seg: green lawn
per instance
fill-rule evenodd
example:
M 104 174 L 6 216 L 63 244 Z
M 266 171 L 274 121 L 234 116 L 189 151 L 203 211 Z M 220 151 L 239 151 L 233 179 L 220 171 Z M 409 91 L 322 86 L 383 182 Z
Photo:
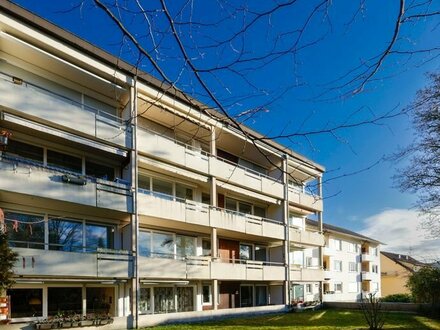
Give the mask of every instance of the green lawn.
M 300 313 L 290 313 L 248 318 L 240 318 L 221 321 L 190 324 L 171 325 L 154 327 L 153 330 L 198 330 L 221 329 L 235 329 L 239 330 L 252 329 L 313 329 L 320 330 L 343 329 L 368 329 L 362 314 L 360 311 L 356 311 L 327 309 L 329 310 L 311 311 Z M 384 329 L 440 329 L 440 321 L 413 314 L 405 313 L 390 312 L 386 314 L 386 321 Z

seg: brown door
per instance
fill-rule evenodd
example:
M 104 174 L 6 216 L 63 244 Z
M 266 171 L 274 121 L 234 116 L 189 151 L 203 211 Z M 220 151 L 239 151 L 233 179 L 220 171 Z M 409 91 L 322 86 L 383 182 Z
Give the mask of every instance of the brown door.
M 238 282 L 222 282 L 219 289 L 220 297 L 219 306 L 218 304 L 219 309 L 235 308 L 240 307 L 239 293 L 240 287 L 240 283 Z
M 225 208 L 225 196 L 222 194 L 218 194 L 218 198 L 217 205 L 219 208 Z
M 224 262 L 229 262 L 234 263 L 236 259 L 239 259 L 239 242 L 237 241 L 227 240 L 223 239 L 219 239 L 219 246 L 218 248 L 220 260 L 224 260 Z

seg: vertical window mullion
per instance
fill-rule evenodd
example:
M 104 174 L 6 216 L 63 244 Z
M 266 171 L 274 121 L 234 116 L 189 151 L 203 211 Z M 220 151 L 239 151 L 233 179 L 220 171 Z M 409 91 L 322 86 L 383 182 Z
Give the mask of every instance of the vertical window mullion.
M 44 216 L 44 249 L 47 250 L 49 249 L 49 217 L 47 213 Z
M 82 251 L 85 252 L 87 251 L 86 233 L 86 222 L 83 218 L 82 222 L 82 226 L 83 228 L 82 243 L 83 247 Z

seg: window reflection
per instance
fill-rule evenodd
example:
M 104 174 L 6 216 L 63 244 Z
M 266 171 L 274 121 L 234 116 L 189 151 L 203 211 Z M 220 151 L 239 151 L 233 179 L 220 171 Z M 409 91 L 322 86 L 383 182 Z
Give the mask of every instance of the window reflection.
M 82 222 L 66 220 L 52 219 L 49 222 L 49 250 L 74 251 L 81 251 L 83 244 L 82 245 L 83 237 L 83 226 Z
M 174 256 L 174 241 L 173 236 L 172 234 L 164 233 L 158 233 L 154 232 L 153 235 L 152 246 L 154 247 L 152 248 L 153 252 L 152 255 L 155 256 L 165 258 L 173 258 Z
M 99 248 L 113 248 L 113 242 L 112 227 L 108 226 L 99 225 L 93 224 L 86 224 L 86 247 L 87 251 L 95 251 Z
M 39 249 L 44 249 L 44 216 L 17 213 L 15 212 L 5 212 L 5 221 L 7 228 L 8 241 L 10 246 Z

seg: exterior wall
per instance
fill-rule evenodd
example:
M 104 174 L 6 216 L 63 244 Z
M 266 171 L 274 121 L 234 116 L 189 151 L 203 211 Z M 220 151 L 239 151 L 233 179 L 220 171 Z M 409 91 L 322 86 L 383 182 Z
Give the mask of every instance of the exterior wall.
M 380 258 L 381 262 L 381 271 L 382 273 L 381 278 L 382 296 L 401 293 L 410 293 L 410 292 L 406 285 L 410 272 L 406 269 L 392 260 L 381 254 Z

